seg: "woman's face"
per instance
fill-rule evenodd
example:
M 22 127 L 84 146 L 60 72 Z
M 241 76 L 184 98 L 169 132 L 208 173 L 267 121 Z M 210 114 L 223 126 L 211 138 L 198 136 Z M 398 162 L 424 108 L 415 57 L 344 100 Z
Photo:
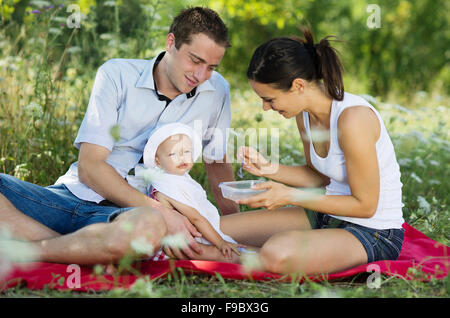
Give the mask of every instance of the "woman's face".
M 301 99 L 298 88 L 293 85 L 289 91 L 284 91 L 280 89 L 275 88 L 271 85 L 258 82 L 250 80 L 250 84 L 253 89 L 257 95 L 261 97 L 263 104 L 263 110 L 266 111 L 271 109 L 278 112 L 286 118 L 291 118 L 296 116 L 302 111 L 302 107 L 300 105 Z
M 155 159 L 156 164 L 167 172 L 171 174 L 182 175 L 191 169 L 193 165 L 193 161 L 191 147 L 191 142 L 188 136 L 182 134 L 178 134 L 170 137 L 160 144 L 156 152 Z

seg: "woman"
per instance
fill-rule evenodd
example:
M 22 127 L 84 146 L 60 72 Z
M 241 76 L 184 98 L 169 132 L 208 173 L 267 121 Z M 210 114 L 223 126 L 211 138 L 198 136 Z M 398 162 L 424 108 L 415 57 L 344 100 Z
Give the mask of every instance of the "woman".
M 267 162 L 262 155 L 252 148 L 243 147 L 238 152 L 238 157 L 244 158 L 246 170 L 254 175 L 268 178 L 272 180 L 255 186 L 268 191 L 239 202 L 253 208 L 262 207 L 269 209 L 224 216 L 222 220 L 222 230 L 241 243 L 261 247 L 260 258 L 264 270 L 282 274 L 291 273 L 311 274 L 335 272 L 366 263 L 386 259 L 396 259 L 400 252 L 403 240 L 402 198 L 399 166 L 396 160 L 393 146 L 380 115 L 367 101 L 358 96 L 344 92 L 341 64 L 334 49 L 329 45 L 328 36 L 315 45 L 311 30 L 307 29 L 303 31 L 304 38 L 276 38 L 258 47 L 251 60 L 247 74 L 253 89 L 263 102 L 263 109 L 277 111 L 286 119 L 295 117 L 302 141 L 307 164 L 302 166 L 288 166 Z M 326 186 L 326 193 L 311 197 L 310 192 L 299 188 L 309 188 Z M 313 138 L 318 135 L 326 138 Z

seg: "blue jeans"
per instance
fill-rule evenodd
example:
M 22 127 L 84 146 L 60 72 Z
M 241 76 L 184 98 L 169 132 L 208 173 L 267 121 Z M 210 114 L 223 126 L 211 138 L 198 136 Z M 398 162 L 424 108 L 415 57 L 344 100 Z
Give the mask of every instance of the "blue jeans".
M 110 222 L 119 214 L 133 208 L 121 208 L 117 206 L 104 206 L 94 202 L 81 200 L 70 192 L 64 184 L 43 187 L 21 180 L 6 174 L 0 174 L 0 193 L 4 195 L 18 210 L 55 231 L 61 234 L 67 234 L 75 231 L 90 224 L 102 222 Z
M 369 263 L 382 260 L 396 260 L 399 256 L 402 247 L 404 236 L 404 229 L 390 229 L 380 230 L 366 227 L 338 219 L 326 214 L 312 211 L 305 209 L 308 218 L 312 229 L 337 228 L 341 228 L 353 234 L 363 245 L 367 253 Z

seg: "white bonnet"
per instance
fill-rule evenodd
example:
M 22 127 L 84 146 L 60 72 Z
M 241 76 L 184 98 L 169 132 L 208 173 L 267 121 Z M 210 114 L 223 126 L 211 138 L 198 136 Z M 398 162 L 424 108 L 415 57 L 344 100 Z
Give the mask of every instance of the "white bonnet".
M 169 137 L 174 135 L 181 134 L 187 135 L 190 139 L 192 144 L 192 148 L 193 162 L 195 162 L 202 153 L 202 143 L 201 139 L 197 133 L 189 126 L 185 124 L 179 123 L 168 123 L 170 124 L 165 124 L 155 129 L 151 134 L 144 149 L 143 155 L 144 165 L 145 167 L 150 168 L 156 167 L 155 158 L 156 152 L 159 145 L 165 140 Z

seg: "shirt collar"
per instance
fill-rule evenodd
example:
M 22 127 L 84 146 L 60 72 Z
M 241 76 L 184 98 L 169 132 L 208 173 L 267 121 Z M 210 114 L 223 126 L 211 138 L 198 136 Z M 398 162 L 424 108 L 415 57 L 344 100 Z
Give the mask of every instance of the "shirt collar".
M 148 62 L 135 85 L 136 88 L 146 88 L 150 89 L 155 90 L 155 84 L 153 76 L 153 69 L 156 64 L 164 57 L 165 52 L 161 52 L 160 54 Z M 192 97 L 198 93 L 202 91 L 214 91 L 215 89 L 210 80 L 208 79 L 200 85 L 195 88 L 190 92 L 186 94 L 188 98 Z

